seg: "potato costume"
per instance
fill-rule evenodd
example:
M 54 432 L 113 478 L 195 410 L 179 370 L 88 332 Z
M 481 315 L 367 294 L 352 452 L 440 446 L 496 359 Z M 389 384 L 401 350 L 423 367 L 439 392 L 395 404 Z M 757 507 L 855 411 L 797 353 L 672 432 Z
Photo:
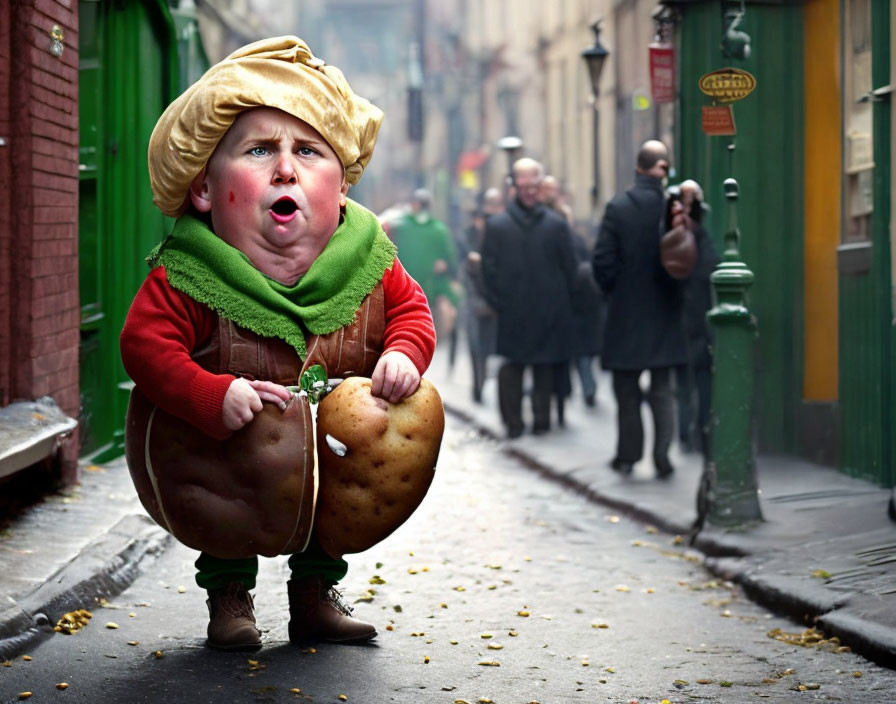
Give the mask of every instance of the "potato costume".
M 269 403 L 249 424 L 222 442 L 201 433 L 187 423 L 152 405 L 138 388 L 132 392 L 126 427 L 126 458 L 139 496 L 150 517 L 189 547 L 223 558 L 290 554 L 306 548 L 313 526 L 318 543 L 333 557 L 363 551 L 385 538 L 407 519 L 422 500 L 432 480 L 444 426 L 441 398 L 430 382 L 424 380 L 415 394 L 396 405 L 371 396 L 369 377 L 378 358 L 384 328 L 382 287 L 378 287 L 366 298 L 352 325 L 310 340 L 304 365 L 290 346 L 275 338 L 263 338 L 221 317 L 216 335 L 193 360 L 211 371 L 273 380 L 285 385 L 295 384 L 302 370 L 319 363 L 331 374 L 348 377 L 319 403 L 316 463 L 309 397 L 298 393 L 284 411 Z M 340 445 L 346 449 L 341 457 L 332 449 Z

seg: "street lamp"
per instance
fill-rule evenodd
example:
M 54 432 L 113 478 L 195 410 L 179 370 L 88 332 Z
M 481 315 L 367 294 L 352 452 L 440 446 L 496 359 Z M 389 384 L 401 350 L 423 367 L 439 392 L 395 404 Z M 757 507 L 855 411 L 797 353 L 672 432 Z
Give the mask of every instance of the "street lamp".
M 610 52 L 600 43 L 601 19 L 599 19 L 590 26 L 595 36 L 595 41 L 594 45 L 582 51 L 581 56 L 585 61 L 588 71 L 591 84 L 593 103 L 593 183 L 591 195 L 593 213 L 595 213 L 598 204 L 599 186 L 599 110 L 598 103 L 600 80 L 604 65 Z
M 514 135 L 509 135 L 499 139 L 496 143 L 496 147 L 505 153 L 507 162 L 507 175 L 505 178 L 505 190 L 504 195 L 506 200 L 509 189 L 513 184 L 512 169 L 516 156 L 523 145 L 521 138 Z

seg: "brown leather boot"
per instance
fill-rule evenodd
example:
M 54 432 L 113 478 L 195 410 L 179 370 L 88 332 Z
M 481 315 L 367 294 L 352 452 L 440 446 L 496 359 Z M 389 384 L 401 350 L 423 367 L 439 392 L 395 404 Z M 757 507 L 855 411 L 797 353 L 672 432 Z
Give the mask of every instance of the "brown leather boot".
M 207 604 L 209 609 L 210 619 L 207 631 L 208 639 L 207 643 L 210 647 L 223 650 L 256 650 L 261 647 L 261 634 L 257 628 L 253 609 L 254 605 L 252 598 L 245 586 L 239 582 L 230 582 L 226 587 L 216 590 L 209 590 Z
M 320 640 L 338 643 L 360 643 L 374 638 L 377 634 L 374 626 L 351 617 L 352 609 L 342 602 L 338 591 L 318 576 L 292 580 L 287 583 L 289 600 L 290 619 L 288 629 L 290 643 L 303 644 Z

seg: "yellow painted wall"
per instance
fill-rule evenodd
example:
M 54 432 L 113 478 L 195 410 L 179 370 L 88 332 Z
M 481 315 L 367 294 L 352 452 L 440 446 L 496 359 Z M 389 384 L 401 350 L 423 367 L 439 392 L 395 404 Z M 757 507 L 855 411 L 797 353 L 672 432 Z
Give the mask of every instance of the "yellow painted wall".
M 804 5 L 805 21 L 805 58 L 804 62 L 805 98 L 805 166 L 804 299 L 805 303 L 804 378 L 803 398 L 807 401 L 834 401 L 838 395 L 838 279 L 836 249 L 840 242 L 842 165 L 841 133 L 840 0 L 810 0 Z

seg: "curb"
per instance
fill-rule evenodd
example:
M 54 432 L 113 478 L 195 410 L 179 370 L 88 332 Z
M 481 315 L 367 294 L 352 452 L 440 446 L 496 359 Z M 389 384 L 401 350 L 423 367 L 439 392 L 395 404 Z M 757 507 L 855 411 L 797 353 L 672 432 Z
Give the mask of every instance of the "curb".
M 141 571 L 141 564 L 145 559 L 160 555 L 170 544 L 172 537 L 145 515 L 132 514 L 122 518 L 104 534 L 90 543 L 76 556 L 52 575 L 42 584 L 16 602 L 0 611 L 0 660 L 10 659 L 37 642 L 54 634 L 53 626 L 64 613 L 80 608 L 92 608 L 98 597 L 117 595 L 131 585 Z

